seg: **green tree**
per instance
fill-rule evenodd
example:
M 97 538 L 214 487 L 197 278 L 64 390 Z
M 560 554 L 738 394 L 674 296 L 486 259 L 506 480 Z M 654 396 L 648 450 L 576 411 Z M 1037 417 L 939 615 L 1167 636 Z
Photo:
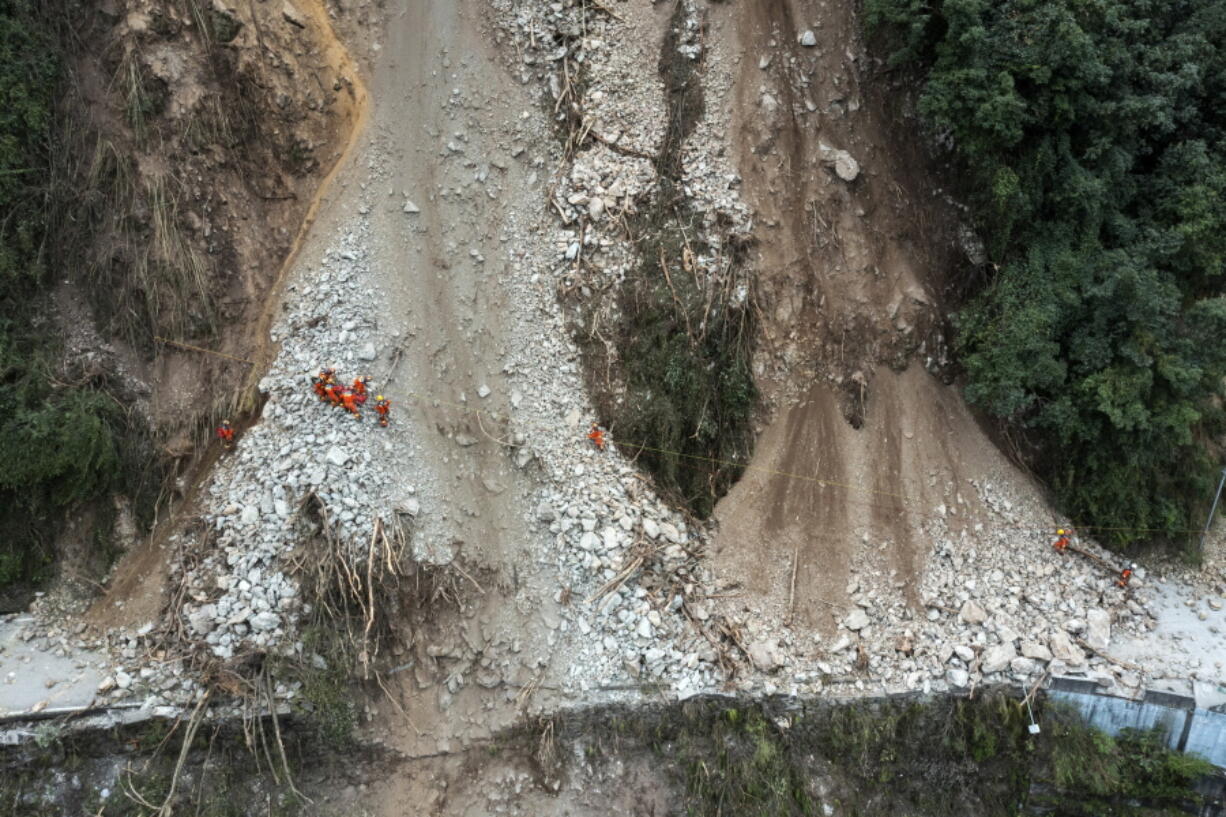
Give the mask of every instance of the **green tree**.
M 1208 489 L 1214 465 L 1206 438 L 1222 421 L 1215 402 L 1226 377 L 1226 299 L 1226 5 L 1217 0 L 950 0 L 923 4 L 910 0 L 867 0 L 868 20 L 899 44 L 892 59 L 916 66 L 924 78 L 919 110 L 932 132 L 946 136 L 965 171 L 966 194 L 995 265 L 995 272 L 956 317 L 968 399 L 994 415 L 1030 431 L 1043 450 L 1037 464 L 1068 513 L 1119 546 L 1145 539 L 1177 539 Z

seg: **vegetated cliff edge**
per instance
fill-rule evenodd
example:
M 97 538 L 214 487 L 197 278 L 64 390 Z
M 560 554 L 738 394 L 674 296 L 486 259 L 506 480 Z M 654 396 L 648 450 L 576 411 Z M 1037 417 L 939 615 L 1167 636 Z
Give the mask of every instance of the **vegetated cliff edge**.
M 185 493 L 207 458 L 211 427 L 224 416 L 237 421 L 255 408 L 253 384 L 266 354 L 266 305 L 323 177 L 332 167 L 365 102 L 360 80 L 315 0 L 275 7 L 134 0 L 93 5 L 20 0 L 0 8 L 0 43 L 15 56 L 0 87 L 4 100 L 0 249 L 4 262 L 0 307 L 5 459 L 14 464 L 0 480 L 0 609 L 18 609 L 51 574 L 94 581 L 117 555 L 140 540 L 167 499 Z

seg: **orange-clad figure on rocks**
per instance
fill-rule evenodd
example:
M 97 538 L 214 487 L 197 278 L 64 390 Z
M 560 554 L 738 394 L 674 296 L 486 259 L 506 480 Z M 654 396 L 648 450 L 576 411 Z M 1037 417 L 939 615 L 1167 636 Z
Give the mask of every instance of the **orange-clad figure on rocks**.
M 1063 552 L 1068 548 L 1069 542 L 1068 532 L 1064 529 L 1057 529 L 1058 539 L 1054 542 L 1053 547 L 1059 552 Z
M 1129 585 L 1133 572 L 1136 568 L 1136 563 L 1131 563 L 1128 567 L 1123 570 L 1116 582 L 1117 586 L 1121 588 L 1125 588 Z
M 362 376 L 354 379 L 352 386 L 352 390 L 359 405 L 363 405 L 367 400 L 368 395 L 367 393 L 370 380 L 369 376 Z
M 327 390 L 327 385 L 322 377 L 312 377 L 312 387 L 314 392 L 321 402 L 326 402 L 328 399 Z
M 325 391 L 332 406 L 340 406 L 342 403 L 342 388 L 339 384 L 332 382 L 327 385 Z
M 378 417 L 379 423 L 381 427 L 388 427 L 389 423 L 390 401 L 382 395 L 376 395 L 374 409 Z
M 235 432 L 228 420 L 223 420 L 217 430 L 217 436 L 226 450 L 232 450 Z
M 598 450 L 604 451 L 605 446 L 605 441 L 604 432 L 596 422 L 592 422 L 587 438 L 589 438 Z
M 346 388 L 341 393 L 341 401 L 344 409 L 352 414 L 355 419 L 360 419 L 360 410 L 354 390 Z

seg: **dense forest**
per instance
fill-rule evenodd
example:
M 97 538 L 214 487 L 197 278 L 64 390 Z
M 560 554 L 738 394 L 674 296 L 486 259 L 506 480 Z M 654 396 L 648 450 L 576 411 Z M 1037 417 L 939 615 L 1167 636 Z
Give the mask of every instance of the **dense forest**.
M 1087 531 L 1120 548 L 1146 541 L 1187 542 L 1213 495 L 1224 425 L 1221 401 L 1226 364 L 1226 4 L 1219 0 L 865 0 L 868 27 L 889 52 L 891 65 L 918 72 L 922 82 L 918 110 L 936 143 L 947 146 L 961 172 L 954 185 L 972 212 L 990 257 L 955 320 L 968 400 L 1023 434 L 1034 447 L 1036 471 L 1048 482 L 1062 508 Z

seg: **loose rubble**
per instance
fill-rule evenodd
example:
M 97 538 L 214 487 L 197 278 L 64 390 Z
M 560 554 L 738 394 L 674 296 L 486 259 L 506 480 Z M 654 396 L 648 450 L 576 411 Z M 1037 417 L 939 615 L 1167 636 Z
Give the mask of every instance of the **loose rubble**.
M 1082 673 L 1105 686 L 1130 693 L 1152 675 L 1223 676 L 1212 656 L 1179 658 L 1156 649 L 1139 674 L 1110 657 L 1123 638 L 1145 638 L 1156 628 L 1155 581 L 1141 569 L 1125 591 L 1087 561 L 1053 552 L 1044 530 L 1055 529 L 1048 510 L 1028 495 L 1016 496 L 1005 479 L 950 483 L 951 503 L 931 513 L 919 528 L 929 545 L 920 576 L 900 576 L 873 557 L 880 543 L 861 530 L 864 557 L 855 566 L 848 608 L 831 611 L 832 637 L 803 631 L 731 603 L 703 558 L 711 532 L 670 507 L 617 451 L 616 437 L 602 453 L 582 437 L 593 416 L 569 319 L 556 294 L 570 288 L 589 298 L 602 285 L 618 281 L 637 260 L 619 221 L 643 206 L 656 184 L 653 160 L 667 128 L 664 92 L 657 80 L 658 40 L 648 36 L 653 15 L 621 4 L 616 18 L 581 4 L 491 0 L 496 20 L 515 46 L 504 48 L 520 80 L 549 99 L 544 111 L 560 110 L 564 92 L 593 138 L 571 155 L 547 139 L 546 113 L 527 110 L 502 133 L 508 156 L 478 155 L 461 129 L 467 93 L 458 87 L 450 105 L 457 130 L 440 136 L 440 155 L 464 172 L 465 187 L 413 193 L 430 214 L 441 196 L 506 195 L 496 181 L 515 161 L 524 168 L 533 205 L 508 209 L 501 239 L 503 257 L 487 259 L 512 296 L 505 309 L 512 340 L 500 360 L 507 388 L 478 374 L 456 402 L 467 411 L 507 398 L 505 461 L 534 486 L 516 508 L 532 538 L 522 546 L 558 595 L 527 610 L 548 631 L 535 656 L 511 658 L 525 645 L 503 640 L 439 687 L 452 696 L 468 683 L 493 690 L 508 677 L 510 664 L 554 665 L 558 686 L 582 694 L 652 682 L 678 697 L 735 686 L 758 692 L 865 694 L 904 690 L 942 691 L 995 682 L 1031 683 L 1044 673 Z M 259 387 L 267 397 L 261 418 L 219 463 L 201 497 L 201 525 L 176 536 L 173 579 L 186 593 L 176 626 L 217 661 L 237 660 L 256 652 L 303 655 L 299 626 L 306 609 L 290 563 L 302 536 L 303 502 L 314 495 L 343 541 L 361 548 L 377 521 L 390 526 L 412 520 L 414 559 L 445 566 L 457 557 L 451 529 L 438 512 L 441 486 L 405 425 L 379 430 L 371 416 L 358 422 L 321 404 L 309 391 L 308 376 L 324 364 L 351 374 L 387 375 L 406 329 L 379 315 L 388 274 L 371 255 L 374 190 L 386 195 L 388 175 L 373 154 L 363 203 L 317 264 L 301 268 L 289 285 L 273 336 L 281 351 Z M 752 214 L 736 193 L 739 177 L 722 149 L 728 128 L 716 103 L 683 147 L 684 187 L 704 231 L 694 266 L 697 275 L 720 276 L 731 236 L 752 233 Z M 149 656 L 156 633 L 113 634 L 113 666 L 95 688 L 101 701 L 141 697 L 155 705 L 188 705 L 201 690 L 180 663 Z M 704 50 L 701 4 L 686 2 L 675 45 L 685 59 L 705 61 L 704 90 L 714 101 L 731 92 L 732 66 Z M 862 171 L 850 153 L 830 147 L 820 157 L 848 184 Z M 1221 623 L 1221 588 L 1197 587 L 1196 615 Z M 397 223 L 416 224 L 422 211 L 405 192 L 392 190 Z M 449 433 L 459 457 L 484 440 L 464 431 Z M 991 519 L 969 522 L 963 491 L 988 510 Z M 471 647 L 430 644 L 431 658 L 476 653 Z M 583 87 L 565 89 L 569 65 L 583 67 Z M 486 264 L 483 253 L 454 247 L 467 264 Z M 283 699 L 298 694 L 291 684 L 275 691 Z M 799 44 L 815 46 L 813 31 L 804 31 Z

